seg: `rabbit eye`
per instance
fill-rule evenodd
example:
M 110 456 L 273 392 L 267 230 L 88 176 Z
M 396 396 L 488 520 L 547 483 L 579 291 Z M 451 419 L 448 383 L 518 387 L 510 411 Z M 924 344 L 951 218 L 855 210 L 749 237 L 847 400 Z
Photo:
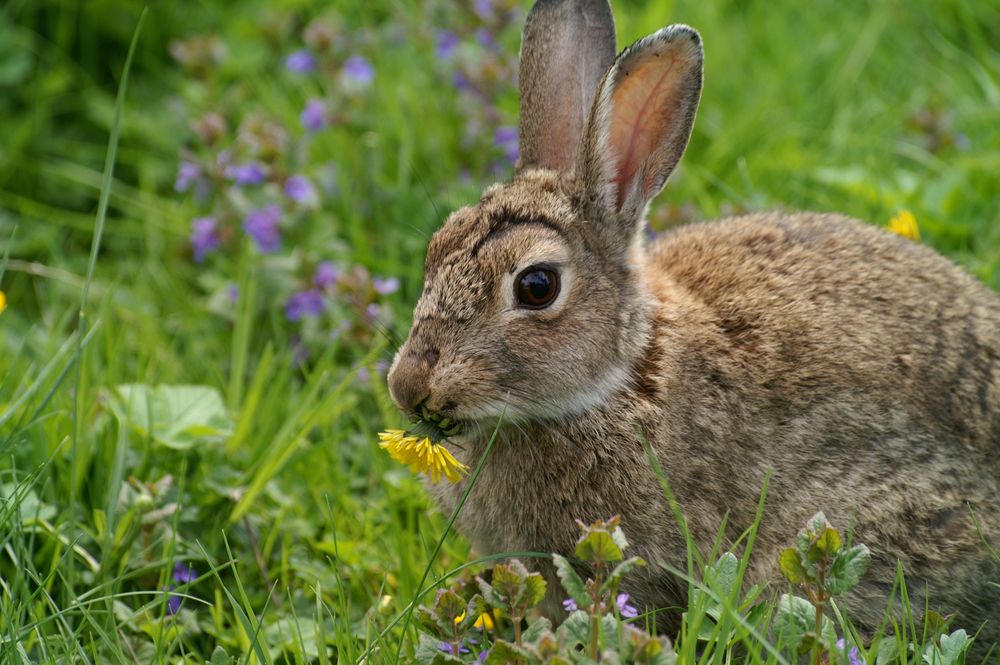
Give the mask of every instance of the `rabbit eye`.
M 554 301 L 560 290 L 560 286 L 558 273 L 551 269 L 534 266 L 526 269 L 516 278 L 515 293 L 518 306 L 527 309 L 541 309 L 546 307 Z

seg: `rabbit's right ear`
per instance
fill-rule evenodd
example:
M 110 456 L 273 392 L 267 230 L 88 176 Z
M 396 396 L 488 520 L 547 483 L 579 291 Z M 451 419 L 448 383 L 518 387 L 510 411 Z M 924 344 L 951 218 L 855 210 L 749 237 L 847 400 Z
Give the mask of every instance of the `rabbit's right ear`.
M 581 149 L 577 173 L 581 180 L 591 206 L 591 218 L 599 223 L 600 231 L 613 249 L 626 249 L 637 236 L 648 202 L 660 191 L 682 155 L 690 137 L 702 87 L 703 51 L 700 37 L 694 29 L 680 24 L 667 27 L 633 44 L 619 56 L 603 81 L 595 101 Z
M 518 169 L 540 167 L 560 171 L 570 171 L 576 162 L 577 154 L 599 84 L 614 60 L 616 45 L 614 19 L 607 0 L 537 0 L 527 18 L 522 38 L 519 72 L 520 112 Z

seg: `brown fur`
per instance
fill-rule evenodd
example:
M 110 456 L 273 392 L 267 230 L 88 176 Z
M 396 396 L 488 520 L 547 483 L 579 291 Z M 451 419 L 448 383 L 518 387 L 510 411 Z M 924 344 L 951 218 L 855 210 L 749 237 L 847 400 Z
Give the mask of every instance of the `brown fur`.
M 389 375 L 390 390 L 400 407 L 410 412 L 421 405 L 467 425 L 453 450 L 464 463 L 476 463 L 501 413 L 506 414 L 491 456 L 457 523 L 482 552 L 527 551 L 570 553 L 578 533 L 575 523 L 618 515 L 635 553 L 653 563 L 626 581 L 626 589 L 642 607 L 682 606 L 687 586 L 654 562 L 684 567 L 686 545 L 646 457 L 637 428 L 654 448 L 703 554 L 727 516 L 727 546 L 752 523 L 765 475 L 773 474 L 748 577 L 751 583 L 777 580 L 777 554 L 816 509 L 871 548 L 875 561 L 846 609 L 862 630 L 878 626 L 899 560 L 904 566 L 912 599 L 929 595 L 931 609 L 958 613 L 957 624 L 974 630 L 989 619 L 983 639 L 997 639 L 1000 620 L 1000 569 L 980 542 L 968 509 L 973 508 L 989 538 L 1000 539 L 1000 299 L 949 261 L 918 244 L 845 217 L 816 214 L 763 214 L 688 226 L 643 248 L 640 233 L 646 203 L 661 187 L 685 147 L 701 87 L 700 41 L 690 28 L 674 26 L 627 48 L 599 86 L 575 167 L 556 171 L 524 163 L 511 183 L 490 187 L 477 205 L 455 212 L 430 242 L 424 292 L 414 311 L 414 326 Z M 542 262 L 559 268 L 563 291 L 549 308 L 527 311 L 513 305 L 513 280 L 521 269 Z M 670 76 L 675 95 L 632 106 L 667 118 L 643 125 L 615 100 L 621 73 L 651 70 L 650 81 Z M 654 127 L 648 147 L 623 159 L 621 131 L 616 121 Z M 453 509 L 465 483 L 428 485 L 445 511 Z M 541 565 L 550 582 L 549 612 L 557 609 L 557 584 L 550 566 Z M 654 51 L 675 64 L 659 67 Z

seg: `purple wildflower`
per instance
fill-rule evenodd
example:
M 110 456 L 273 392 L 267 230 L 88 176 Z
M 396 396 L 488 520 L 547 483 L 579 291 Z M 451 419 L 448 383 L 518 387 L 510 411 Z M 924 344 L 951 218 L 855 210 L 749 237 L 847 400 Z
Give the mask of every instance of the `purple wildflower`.
M 167 610 L 170 615 L 176 615 L 180 609 L 182 601 L 182 597 L 174 594 L 168 594 L 167 605 Z M 167 591 L 173 591 L 176 586 L 170 585 Z
M 264 180 L 265 175 L 262 165 L 258 162 L 252 161 L 245 164 L 239 165 L 234 164 L 227 167 L 225 171 L 227 177 L 232 180 L 235 184 L 240 186 L 253 185 L 260 185 Z
M 329 261 L 323 261 L 317 267 L 314 275 L 313 282 L 318 288 L 323 289 L 333 286 L 337 281 L 339 277 L 339 271 L 333 262 Z
M 301 123 L 306 130 L 312 132 L 318 131 L 324 128 L 327 123 L 327 112 L 325 103 L 317 99 L 313 99 L 308 101 L 300 116 Z
M 474 11 L 478 15 L 480 19 L 485 21 L 491 19 L 493 16 L 493 0 L 475 0 L 473 4 Z
M 510 126 L 502 126 L 496 129 L 494 140 L 496 146 L 503 151 L 508 161 L 513 164 L 517 161 L 518 155 L 518 131 L 516 127 Z
M 372 323 L 377 319 L 381 312 L 381 306 L 376 303 L 371 303 L 366 307 L 364 317 L 367 323 Z
M 348 80 L 362 87 L 369 85 L 374 78 L 375 73 L 374 68 L 367 59 L 359 55 L 355 55 L 348 59 L 343 66 L 343 73 Z
M 452 84 L 459 92 L 465 92 L 474 90 L 474 87 L 468 77 L 460 71 L 454 73 L 452 80 Z
M 216 157 L 216 166 L 224 170 L 228 168 L 232 163 L 232 152 L 229 150 L 221 150 Z
M 217 222 L 215 218 L 211 217 L 195 218 L 192 223 L 192 229 L 190 240 L 192 246 L 195 262 L 202 263 L 205 257 L 208 253 L 217 249 L 220 243 L 217 227 Z
M 638 616 L 638 612 L 635 607 L 627 604 L 630 595 L 626 593 L 619 593 L 616 598 L 616 605 L 620 614 L 624 618 L 634 618 Z
M 363 366 L 358 369 L 356 374 L 358 382 L 362 384 L 366 384 L 370 382 L 370 371 L 365 367 Z
M 295 292 L 287 301 L 285 307 L 285 312 L 286 318 L 290 321 L 298 321 L 308 317 L 315 317 L 321 315 L 325 308 L 325 302 L 320 291 L 313 289 Z
M 476 41 L 482 46 L 486 48 L 491 48 L 496 45 L 495 39 L 489 29 L 483 27 L 476 30 Z
M 848 663 L 850 665 L 865 665 L 865 662 L 860 653 L 859 649 L 852 644 L 850 650 L 846 652 Z M 844 638 L 839 638 L 836 643 L 837 648 L 843 653 L 846 648 L 846 642 Z
M 185 584 L 193 582 L 197 578 L 197 574 L 190 563 L 180 562 L 176 562 L 174 566 L 172 576 L 174 581 L 179 584 Z
M 298 203 L 307 203 L 316 199 L 316 192 L 311 182 L 307 177 L 299 175 L 293 175 L 286 180 L 284 188 L 285 195 L 292 200 Z
M 440 651 L 448 654 L 453 656 L 457 655 L 454 650 L 454 646 L 452 644 L 445 642 L 441 642 L 438 647 Z M 459 654 L 464 654 L 469 653 L 469 649 L 463 644 L 459 648 Z
M 562 603 L 564 609 L 568 612 L 572 612 L 577 610 L 578 606 L 575 600 L 571 598 L 566 598 Z
M 227 288 L 227 296 L 229 300 L 232 304 L 236 304 L 239 300 L 240 292 L 239 288 L 234 284 L 229 284 Z
M 286 58 L 286 67 L 289 71 L 297 73 L 308 73 L 313 71 L 316 66 L 316 60 L 313 54 L 307 49 L 303 49 L 293 53 Z
M 385 278 L 375 277 L 372 281 L 374 290 L 380 295 L 389 295 L 399 290 L 400 282 L 398 278 L 394 277 Z
M 202 169 L 200 165 L 196 163 L 181 160 L 175 182 L 175 192 L 182 193 L 187 191 L 201 179 L 202 175 Z
M 442 30 L 437 33 L 435 51 L 436 57 L 441 60 L 447 60 L 451 58 L 455 51 L 459 43 L 459 38 L 455 33 L 449 30 Z
M 244 220 L 243 229 L 253 240 L 259 252 L 264 253 L 272 253 L 278 251 L 281 245 L 281 238 L 279 224 L 281 217 L 281 210 L 277 205 L 271 204 L 264 208 L 251 211 Z
M 484 665 L 490 653 L 490 649 L 486 649 L 480 653 L 478 658 L 478 662 Z

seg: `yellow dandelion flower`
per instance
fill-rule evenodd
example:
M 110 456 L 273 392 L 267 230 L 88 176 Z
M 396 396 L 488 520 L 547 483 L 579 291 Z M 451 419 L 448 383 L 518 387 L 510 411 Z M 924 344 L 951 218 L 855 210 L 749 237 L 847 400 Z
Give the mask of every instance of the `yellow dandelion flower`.
M 473 627 L 480 630 L 484 629 L 488 631 L 493 630 L 495 626 L 495 620 L 499 620 L 501 613 L 499 609 L 494 609 L 492 612 L 492 617 L 489 612 L 480 614 L 474 623 Z M 463 612 L 455 618 L 454 622 L 456 625 L 462 622 L 466 618 L 466 613 Z
M 7 305 L 7 301 L 5 293 L 0 289 L 0 314 L 5 310 Z
M 425 473 L 431 477 L 432 482 L 439 482 L 442 476 L 453 483 L 457 482 L 468 472 L 468 467 L 457 460 L 445 446 L 434 442 L 427 436 L 418 436 L 399 429 L 390 429 L 379 434 L 379 446 L 387 451 L 392 458 L 409 466 L 414 473 Z
M 919 241 L 920 237 L 919 230 L 914 215 L 909 211 L 904 209 L 899 211 L 900 212 L 889 220 L 888 229 L 892 232 L 915 241 Z

